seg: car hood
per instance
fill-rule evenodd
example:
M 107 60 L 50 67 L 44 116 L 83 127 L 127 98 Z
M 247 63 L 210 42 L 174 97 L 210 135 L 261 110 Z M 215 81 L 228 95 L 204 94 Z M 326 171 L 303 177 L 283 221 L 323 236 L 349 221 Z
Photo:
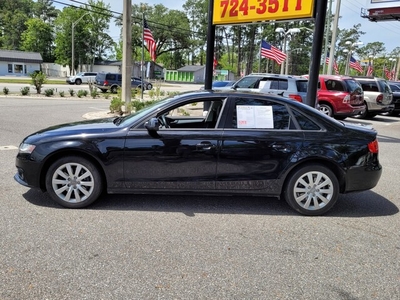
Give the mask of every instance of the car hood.
M 117 118 L 113 117 L 112 118 L 108 118 L 67 123 L 49 127 L 45 129 L 36 132 L 30 135 L 24 139 L 24 143 L 30 143 L 34 144 L 38 142 L 38 141 L 45 142 L 48 140 L 63 139 L 68 138 L 79 137 L 81 138 L 85 136 L 90 137 L 94 137 L 98 135 L 111 134 L 115 132 L 119 131 L 123 129 L 112 122 Z

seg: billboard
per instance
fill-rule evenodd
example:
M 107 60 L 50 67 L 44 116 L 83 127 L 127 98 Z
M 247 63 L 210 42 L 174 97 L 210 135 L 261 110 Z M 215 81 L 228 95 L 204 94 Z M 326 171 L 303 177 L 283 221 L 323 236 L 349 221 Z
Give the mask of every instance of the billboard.
M 222 25 L 258 22 L 300 19 L 313 18 L 314 0 L 214 0 L 213 9 L 213 25 Z

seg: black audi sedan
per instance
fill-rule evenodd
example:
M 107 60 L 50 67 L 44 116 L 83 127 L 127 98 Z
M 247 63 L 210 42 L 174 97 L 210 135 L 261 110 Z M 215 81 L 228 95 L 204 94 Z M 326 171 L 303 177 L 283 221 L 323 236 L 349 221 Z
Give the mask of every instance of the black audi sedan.
M 109 193 L 174 194 L 196 194 L 253 195 L 283 198 L 297 212 L 307 215 L 322 215 L 333 207 L 340 193 L 363 191 L 373 188 L 379 181 L 382 170 L 378 157 L 377 132 L 373 129 L 335 120 L 306 105 L 283 97 L 232 91 L 197 91 L 182 94 L 168 98 L 127 116 L 71 123 L 47 128 L 26 137 L 20 145 L 16 161 L 17 172 L 14 179 L 22 185 L 47 191 L 51 198 L 62 206 L 70 208 L 83 208 L 94 202 L 105 191 Z

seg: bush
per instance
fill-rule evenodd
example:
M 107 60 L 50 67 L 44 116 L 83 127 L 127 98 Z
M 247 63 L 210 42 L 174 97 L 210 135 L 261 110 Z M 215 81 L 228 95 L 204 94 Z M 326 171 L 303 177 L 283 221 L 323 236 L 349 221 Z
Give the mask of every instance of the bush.
M 45 96 L 49 97 L 54 95 L 54 89 L 46 89 L 45 92 Z
M 98 94 L 99 94 L 97 90 L 92 90 L 91 93 L 91 95 L 93 99 L 97 98 Z
M 64 91 L 60 91 L 59 93 L 60 97 L 64 97 L 65 96 L 65 92 Z
M 124 103 L 121 99 L 117 97 L 113 97 L 112 101 L 111 99 L 110 108 L 109 106 L 111 113 L 118 113 L 122 114 L 122 107 L 124 104 Z
M 9 89 L 6 87 L 4 87 L 3 90 L 4 95 L 8 95 L 9 93 Z
M 77 93 L 78 98 L 80 98 L 86 96 L 85 93 L 85 91 L 83 90 L 79 90 Z
M 30 91 L 30 90 L 29 86 L 25 87 L 24 87 L 20 89 L 21 93 L 23 96 L 28 95 L 29 95 Z
M 75 95 L 75 91 L 73 89 L 69 89 L 69 92 L 70 96 L 74 96 Z
M 35 87 L 37 92 L 38 95 L 39 93 L 40 95 L 43 84 L 47 81 L 47 78 L 45 74 L 40 71 L 36 71 L 30 74 L 30 75 L 32 79 L 32 83 Z

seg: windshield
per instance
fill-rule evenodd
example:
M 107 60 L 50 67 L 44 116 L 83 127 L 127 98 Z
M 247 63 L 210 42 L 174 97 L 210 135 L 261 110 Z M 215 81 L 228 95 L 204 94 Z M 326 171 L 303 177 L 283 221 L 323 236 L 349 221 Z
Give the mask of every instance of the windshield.
M 75 75 L 76 76 L 81 76 L 85 73 L 82 72 L 80 72 Z

